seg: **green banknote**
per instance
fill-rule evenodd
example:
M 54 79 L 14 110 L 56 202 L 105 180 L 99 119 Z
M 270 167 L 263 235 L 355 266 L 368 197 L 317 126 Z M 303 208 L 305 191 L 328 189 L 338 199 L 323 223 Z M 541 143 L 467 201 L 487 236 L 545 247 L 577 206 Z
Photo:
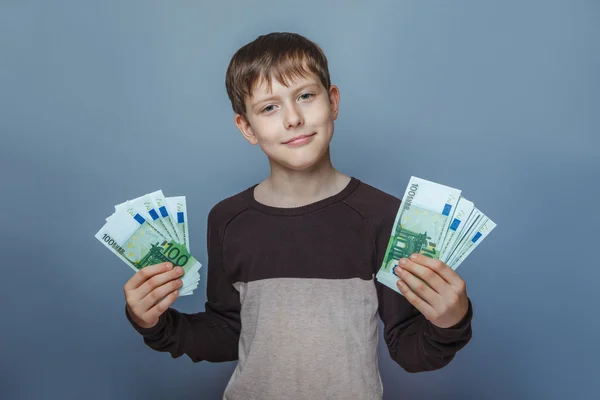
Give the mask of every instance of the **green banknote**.
M 182 278 L 183 284 L 179 295 L 191 294 L 197 286 L 201 264 L 188 252 L 186 247 L 169 237 L 166 237 L 139 213 L 132 214 L 126 210 L 121 210 L 115 212 L 106 222 L 104 226 L 96 233 L 95 237 L 112 252 L 136 272 L 144 267 L 164 262 L 170 262 L 183 268 L 185 272 Z
M 184 243 L 183 239 L 179 235 L 175 226 L 176 222 L 174 219 L 174 214 L 171 209 L 170 205 L 166 200 L 163 194 L 162 190 L 158 190 L 147 195 L 151 197 L 154 203 L 157 207 L 161 218 L 166 228 L 173 239 L 180 243 Z
M 482 225 L 486 216 L 476 207 L 474 207 L 471 214 L 467 220 L 463 230 L 458 236 L 456 241 L 449 250 L 449 252 L 445 255 L 443 260 L 447 265 L 451 266 L 454 259 L 457 253 L 463 246 L 468 239 L 470 235 Z
M 179 237 L 183 240 L 183 244 L 187 247 L 188 251 L 190 251 L 189 239 L 189 235 L 187 213 L 187 209 L 186 200 L 185 196 L 175 196 L 171 197 L 166 198 L 171 210 L 175 213 L 175 222 L 176 220 L 175 228 L 177 229 Z
M 457 257 L 453 263 L 452 268 L 455 269 L 465 260 L 467 256 L 471 254 L 474 250 L 489 234 L 496 226 L 496 223 L 490 219 L 486 217 L 487 221 L 482 225 L 478 231 L 474 233 Z
M 468 220 L 472 213 L 474 207 L 474 203 L 461 196 L 458 202 L 450 225 L 444 241 L 439 259 L 447 263 L 447 258 L 449 254 L 453 249 L 457 241 L 465 230 L 468 225 Z
M 172 239 L 177 241 L 177 238 L 167 229 L 165 221 L 161 216 L 157 206 L 150 194 L 147 194 L 114 206 L 116 211 L 126 210 L 130 215 L 135 216 L 135 214 L 141 215 L 148 223 L 151 226 L 166 238 Z
M 482 213 L 483 218 L 480 223 L 470 230 L 458 249 L 454 252 L 454 256 L 450 259 L 448 265 L 455 269 L 460 265 L 463 261 L 487 236 L 496 226 L 494 222 Z
M 396 285 L 398 278 L 393 272 L 400 258 L 410 257 L 413 253 L 423 254 L 429 257 L 439 259 L 441 248 L 456 206 L 461 194 L 461 190 L 439 184 L 412 176 L 405 192 L 394 223 L 384 258 L 376 277 L 381 283 L 401 294 Z

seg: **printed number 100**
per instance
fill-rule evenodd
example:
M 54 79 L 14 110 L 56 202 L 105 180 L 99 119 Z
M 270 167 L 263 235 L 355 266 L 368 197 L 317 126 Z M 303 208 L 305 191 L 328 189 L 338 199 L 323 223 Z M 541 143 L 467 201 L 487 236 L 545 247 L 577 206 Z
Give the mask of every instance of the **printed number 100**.
M 171 243 L 168 243 L 164 255 L 176 266 L 182 266 L 182 267 L 186 265 L 189 259 L 188 255 L 182 254 L 180 256 L 180 250 Z

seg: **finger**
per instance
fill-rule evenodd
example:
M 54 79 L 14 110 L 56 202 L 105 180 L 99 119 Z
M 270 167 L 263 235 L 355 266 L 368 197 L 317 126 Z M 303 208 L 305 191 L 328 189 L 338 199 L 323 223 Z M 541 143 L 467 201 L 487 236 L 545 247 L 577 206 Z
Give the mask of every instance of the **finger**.
M 156 304 L 151 308 L 147 311 L 147 316 L 153 320 L 159 318 L 174 302 L 177 298 L 179 294 L 178 290 L 175 290 L 169 293 Z
M 183 284 L 181 279 L 175 279 L 177 280 L 172 280 L 158 287 L 147 294 L 144 298 L 140 300 L 139 305 L 140 309 L 144 312 L 144 311 L 149 310 L 162 300 L 166 296 L 170 293 L 174 291 L 179 291 Z
M 168 271 L 172 269 L 172 263 L 161 263 L 145 267 L 137 271 L 126 283 L 124 287 L 124 291 L 129 291 L 137 289 L 139 287 L 146 281 L 156 274 Z
M 401 292 L 410 303 L 425 316 L 432 315 L 433 311 L 434 311 L 433 307 L 412 291 L 410 287 L 406 283 L 401 280 L 397 280 L 397 286 Z
M 416 253 L 411 255 L 410 259 L 415 262 L 416 262 L 433 270 L 447 282 L 453 286 L 458 284 L 461 279 L 459 275 L 450 267 L 446 264 L 440 260 L 429 257 L 421 254 Z
M 429 268 L 418 263 L 405 258 L 399 260 L 398 270 L 402 269 L 408 271 L 415 276 L 423 280 L 428 285 L 437 293 L 441 294 L 444 290 L 444 286 L 448 286 L 448 283 L 435 271 Z
M 439 300 L 440 297 L 438 293 L 428 286 L 428 284 L 418 277 L 414 275 L 408 270 L 402 269 L 399 266 L 395 268 L 395 272 L 400 278 L 411 290 L 413 292 L 426 302 L 429 306 L 435 307 Z
M 170 281 L 180 278 L 183 274 L 183 268 L 178 266 L 169 271 L 160 273 L 153 276 L 142 284 L 135 292 L 135 298 L 142 299 L 154 290 L 159 287 Z

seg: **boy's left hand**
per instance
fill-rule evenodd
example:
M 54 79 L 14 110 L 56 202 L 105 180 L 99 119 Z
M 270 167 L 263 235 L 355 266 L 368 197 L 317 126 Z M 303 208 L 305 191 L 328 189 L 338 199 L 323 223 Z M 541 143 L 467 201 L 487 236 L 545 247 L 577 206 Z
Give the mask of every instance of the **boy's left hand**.
M 400 279 L 397 284 L 401 292 L 412 305 L 416 308 L 433 324 L 441 328 L 452 327 L 462 320 L 468 310 L 468 298 L 466 292 L 466 285 L 463 279 L 450 267 L 443 262 L 420 254 L 412 254 L 410 259 L 403 258 L 399 260 L 399 264 L 395 269 L 395 273 Z

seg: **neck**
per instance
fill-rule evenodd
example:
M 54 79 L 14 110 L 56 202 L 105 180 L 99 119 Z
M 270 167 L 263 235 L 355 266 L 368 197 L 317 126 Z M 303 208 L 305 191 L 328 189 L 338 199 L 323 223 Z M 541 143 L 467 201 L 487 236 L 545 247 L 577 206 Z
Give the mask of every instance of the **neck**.
M 330 159 L 329 150 L 327 150 L 327 154 L 317 163 L 306 170 L 298 171 L 287 169 L 281 166 L 271 162 L 271 175 L 260 185 L 264 185 L 261 197 L 263 201 L 281 206 L 290 207 L 294 207 L 299 206 L 320 200 L 331 196 L 342 190 L 348 182 L 349 178 L 334 168 Z

